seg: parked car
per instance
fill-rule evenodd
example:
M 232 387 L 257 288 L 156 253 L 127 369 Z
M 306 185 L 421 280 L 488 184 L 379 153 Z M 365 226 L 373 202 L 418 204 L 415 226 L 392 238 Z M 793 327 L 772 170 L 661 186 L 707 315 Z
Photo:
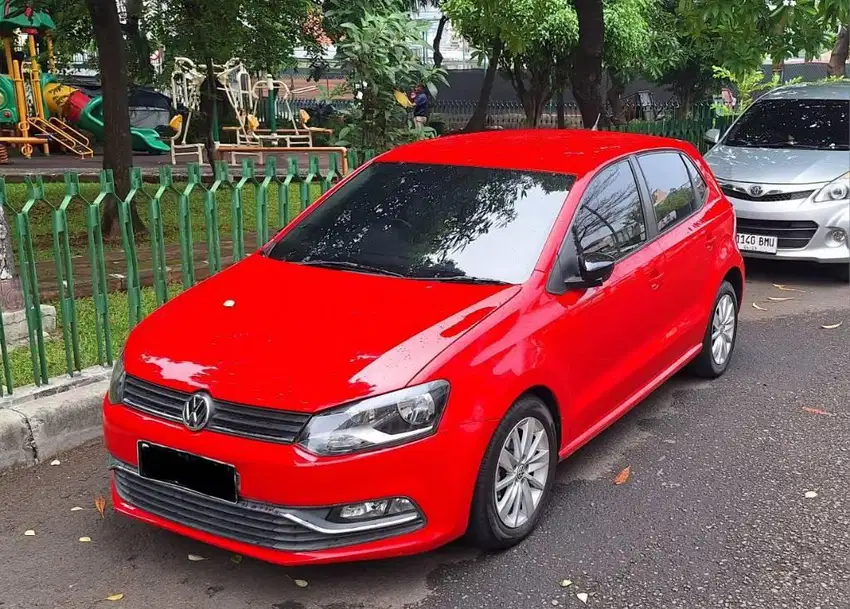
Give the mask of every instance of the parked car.
M 555 467 L 687 364 L 699 376 L 714 378 L 726 372 L 735 344 L 745 274 L 735 241 L 734 213 L 698 152 L 688 143 L 646 136 L 584 131 L 506 131 L 440 138 L 395 149 L 355 171 L 254 254 L 171 300 L 132 330 L 103 406 L 105 439 L 113 473 L 113 502 L 117 512 L 235 552 L 286 565 L 397 556 L 432 549 L 466 534 L 483 549 L 500 549 L 517 543 L 533 530 L 554 484 Z
M 738 244 L 744 255 L 763 258 L 778 258 L 830 263 L 846 281 L 850 264 L 848 237 L 850 230 L 850 116 L 850 82 L 792 84 L 769 92 L 747 109 L 722 138 L 716 129 L 705 134 L 709 141 L 717 144 L 704 156 L 735 209 L 738 221 Z

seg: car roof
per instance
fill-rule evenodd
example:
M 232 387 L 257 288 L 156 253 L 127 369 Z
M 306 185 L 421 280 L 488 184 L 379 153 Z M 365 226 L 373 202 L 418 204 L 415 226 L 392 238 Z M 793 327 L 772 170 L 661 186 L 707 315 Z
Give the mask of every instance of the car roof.
M 844 80 L 840 81 L 815 83 L 801 83 L 789 85 L 772 90 L 759 98 L 759 100 L 786 99 L 805 99 L 828 100 L 839 100 L 850 101 L 850 81 Z
M 396 148 L 380 156 L 377 162 L 405 162 L 469 166 L 489 168 L 555 172 L 575 175 L 579 178 L 612 160 L 628 154 L 662 148 L 672 148 L 694 155 L 694 149 L 690 144 L 673 139 L 644 135 L 605 131 L 538 129 L 534 130 L 504 130 L 445 136 L 417 142 Z

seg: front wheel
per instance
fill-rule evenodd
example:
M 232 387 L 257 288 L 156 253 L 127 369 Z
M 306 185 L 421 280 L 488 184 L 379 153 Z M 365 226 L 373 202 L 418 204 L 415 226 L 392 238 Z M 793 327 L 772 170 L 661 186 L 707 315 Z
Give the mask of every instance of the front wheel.
M 474 545 L 485 550 L 505 549 L 518 543 L 534 529 L 553 484 L 559 448 L 554 420 L 546 405 L 536 396 L 525 396 L 515 403 L 501 422 L 492 438 L 480 470 L 471 509 L 468 536 Z
M 737 337 L 739 303 L 733 287 L 727 280 L 721 286 L 713 306 L 712 313 L 704 339 L 702 350 L 690 365 L 690 370 L 697 376 L 710 379 L 717 378 L 724 374 L 727 369 L 733 353 Z

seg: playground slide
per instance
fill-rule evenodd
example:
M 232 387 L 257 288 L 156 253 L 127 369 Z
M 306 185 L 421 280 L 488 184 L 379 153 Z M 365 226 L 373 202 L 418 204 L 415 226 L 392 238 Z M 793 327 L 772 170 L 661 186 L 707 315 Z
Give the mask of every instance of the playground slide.
M 43 93 L 45 103 L 51 113 L 65 118 L 69 123 L 78 128 L 91 133 L 99 140 L 103 141 L 104 127 L 102 119 L 102 97 L 91 98 L 80 90 L 73 87 L 54 82 L 49 82 L 44 84 Z M 154 129 L 141 129 L 131 128 L 132 147 L 134 151 L 147 152 L 155 154 L 164 154 L 170 151 L 169 145 L 161 140 L 159 135 Z

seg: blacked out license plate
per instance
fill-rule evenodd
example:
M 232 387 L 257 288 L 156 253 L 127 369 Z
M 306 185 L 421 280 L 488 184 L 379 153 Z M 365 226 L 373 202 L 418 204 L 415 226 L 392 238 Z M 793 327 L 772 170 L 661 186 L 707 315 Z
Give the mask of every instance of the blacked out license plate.
M 139 472 L 142 477 L 174 485 L 206 495 L 231 502 L 237 502 L 237 474 L 234 466 L 209 459 L 178 450 L 140 441 L 138 447 Z

